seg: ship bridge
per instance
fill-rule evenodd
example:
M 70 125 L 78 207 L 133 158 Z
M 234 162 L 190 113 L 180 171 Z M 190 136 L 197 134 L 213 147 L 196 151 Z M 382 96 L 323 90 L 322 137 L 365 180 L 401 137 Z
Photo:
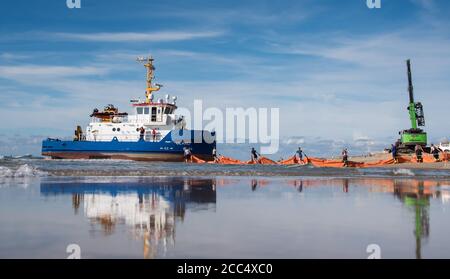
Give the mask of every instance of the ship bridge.
M 132 122 L 138 122 L 151 123 L 154 125 L 165 125 L 169 124 L 166 120 L 171 120 L 175 121 L 177 119 L 171 119 L 174 113 L 177 108 L 175 103 L 176 97 L 173 97 L 173 102 L 171 103 L 168 102 L 169 98 L 169 95 L 166 95 L 166 103 L 161 99 L 157 102 L 148 102 L 136 103 L 132 105 L 133 109 L 134 115 L 128 117 L 128 120 Z

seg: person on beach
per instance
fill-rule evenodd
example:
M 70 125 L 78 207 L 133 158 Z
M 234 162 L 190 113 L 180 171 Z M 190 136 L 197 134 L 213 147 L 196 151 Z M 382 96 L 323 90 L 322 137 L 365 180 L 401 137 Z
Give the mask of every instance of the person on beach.
M 302 149 L 301 148 L 300 146 L 296 152 L 297 159 L 302 162 L 303 160 L 303 154 L 304 154 Z
M 144 127 L 142 127 L 139 129 L 140 133 L 140 140 L 144 140 L 145 131 Z
M 191 148 L 187 147 L 185 147 L 183 148 L 184 152 L 184 157 L 185 163 L 188 163 L 188 161 L 191 161 Z
M 212 150 L 212 154 L 214 161 L 214 162 L 218 162 L 217 151 L 215 146 Z
M 152 134 L 153 142 L 157 141 L 156 140 L 157 132 L 155 128 L 152 129 Z
M 259 153 L 256 152 L 258 151 L 254 150 L 256 149 L 252 147 L 251 151 L 251 155 L 252 161 L 257 163 L 258 161 L 258 157 Z
M 418 163 L 422 163 L 423 161 L 422 152 L 423 154 L 423 149 L 421 145 L 416 145 L 415 147 L 415 151 L 416 159 Z
M 342 160 L 344 164 L 344 167 L 348 167 L 348 152 L 347 148 L 344 148 L 342 152 Z
M 439 159 L 439 155 L 440 151 L 439 148 L 438 148 L 433 144 L 431 144 L 431 153 L 433 156 L 436 162 L 437 162 L 441 161 Z
M 394 164 L 397 164 L 398 162 L 398 157 L 397 159 L 398 151 L 397 146 L 396 144 L 392 144 L 391 150 L 392 156 L 394 160 Z

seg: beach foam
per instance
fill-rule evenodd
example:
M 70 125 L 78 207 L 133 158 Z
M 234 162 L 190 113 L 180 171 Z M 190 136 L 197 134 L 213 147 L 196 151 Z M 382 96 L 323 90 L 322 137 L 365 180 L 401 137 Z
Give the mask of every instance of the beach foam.
M 26 164 L 19 166 L 17 170 L 13 170 L 7 167 L 1 166 L 0 167 L 0 177 L 33 177 L 46 176 L 47 174 L 48 173 L 39 170 L 35 167 L 27 165 L 29 164 Z
M 393 170 L 394 175 L 400 175 L 415 176 L 414 172 L 412 170 L 408 169 L 397 169 Z
M 10 169 L 6 167 L 0 166 L 0 177 L 12 177 L 14 176 L 14 172 Z

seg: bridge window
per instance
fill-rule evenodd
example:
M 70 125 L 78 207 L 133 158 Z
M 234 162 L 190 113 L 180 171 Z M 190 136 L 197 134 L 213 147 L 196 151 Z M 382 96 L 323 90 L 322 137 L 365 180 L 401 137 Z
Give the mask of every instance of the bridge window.
M 156 107 L 152 107 L 151 114 L 151 121 L 154 122 L 156 121 L 156 109 L 157 111 Z
M 145 107 L 144 110 L 144 114 L 148 115 L 149 113 L 149 107 Z
M 170 107 L 166 107 L 164 113 L 165 114 L 171 114 L 172 112 L 171 108 Z
M 137 114 L 143 114 L 143 108 L 141 107 L 139 107 L 135 110 L 137 110 Z

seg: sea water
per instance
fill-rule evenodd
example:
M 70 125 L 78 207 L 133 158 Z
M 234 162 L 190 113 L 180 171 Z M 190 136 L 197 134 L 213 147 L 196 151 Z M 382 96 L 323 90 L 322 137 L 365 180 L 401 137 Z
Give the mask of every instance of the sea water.
M 381 169 L 368 170 L 346 169 L 320 169 L 308 167 L 270 166 L 237 166 L 195 165 L 179 163 L 150 163 L 106 160 L 102 161 L 77 160 L 71 161 L 41 160 L 0 160 L 0 258 L 65 258 L 73 256 L 73 246 L 81 258 L 364 258 L 372 257 L 373 247 L 378 249 L 377 256 L 384 258 L 450 258 L 450 202 L 450 179 L 448 171 L 403 170 Z

